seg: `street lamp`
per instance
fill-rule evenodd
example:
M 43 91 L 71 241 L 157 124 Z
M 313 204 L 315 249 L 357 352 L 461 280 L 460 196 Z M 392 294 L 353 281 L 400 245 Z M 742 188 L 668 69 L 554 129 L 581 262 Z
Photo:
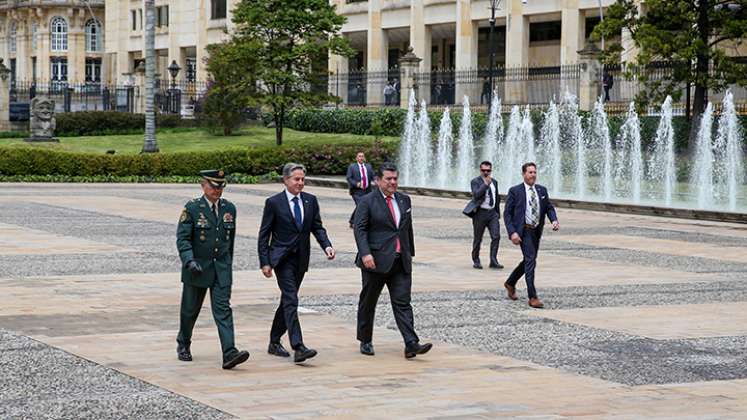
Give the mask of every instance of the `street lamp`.
M 0 79 L 2 79 L 2 81 L 7 81 L 8 77 L 11 72 L 9 68 L 3 63 L 3 59 L 1 57 L 0 60 Z
M 172 89 L 176 88 L 175 83 L 176 85 L 175 80 L 177 76 L 181 69 L 181 68 L 174 59 L 167 69 L 172 78 Z
M 496 56 L 494 41 L 495 21 L 496 23 L 495 14 L 495 10 L 499 7 L 501 0 L 490 0 L 491 17 L 490 17 L 489 45 L 489 85 L 490 89 L 488 93 L 488 110 L 491 110 L 494 88 L 494 80 L 495 54 Z

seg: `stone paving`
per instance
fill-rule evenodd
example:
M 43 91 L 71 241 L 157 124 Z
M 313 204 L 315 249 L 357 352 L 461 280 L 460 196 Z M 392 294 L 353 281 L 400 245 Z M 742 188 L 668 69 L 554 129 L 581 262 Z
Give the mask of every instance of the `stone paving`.
M 278 185 L 230 186 L 225 195 L 238 206 L 238 234 L 233 303 L 238 344 L 253 353 L 249 362 L 232 371 L 222 371 L 215 327 L 206 306 L 195 330 L 192 364 L 176 361 L 175 348 L 180 286 L 174 234 L 177 219 L 183 203 L 200 192 L 196 185 L 4 184 L 0 186 L 0 404 L 0 418 L 528 418 L 743 418 L 747 417 L 747 261 L 747 226 L 741 225 L 559 209 L 562 231 L 544 235 L 536 283 L 547 308 L 539 311 L 506 299 L 501 284 L 521 256 L 503 234 L 499 256 L 506 270 L 472 270 L 470 260 L 471 224 L 460 212 L 464 200 L 413 197 L 416 251 L 413 298 L 418 334 L 436 345 L 427 356 L 405 361 L 386 295 L 382 296 L 374 339 L 377 355 L 372 358 L 359 355 L 355 338 L 355 306 L 360 284 L 360 272 L 352 266 L 356 248 L 347 221 L 353 203 L 343 190 L 308 188 L 320 198 L 323 218 L 339 256 L 330 263 L 316 249 L 301 294 L 301 319 L 307 344 L 321 354 L 302 367 L 265 354 L 269 328 L 279 293 L 273 280 L 264 279 L 257 269 L 256 238 L 264 198 L 282 188 Z

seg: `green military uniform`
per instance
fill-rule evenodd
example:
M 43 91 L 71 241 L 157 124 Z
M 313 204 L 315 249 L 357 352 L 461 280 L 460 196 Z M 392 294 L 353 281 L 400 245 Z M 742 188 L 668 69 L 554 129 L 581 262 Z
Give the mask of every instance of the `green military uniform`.
M 226 199 L 220 198 L 215 204 L 215 210 L 209 200 L 204 196 L 192 200 L 186 203 L 179 220 L 176 243 L 182 263 L 182 272 L 181 279 L 183 286 L 180 315 L 180 328 L 177 338 L 179 345 L 189 349 L 193 328 L 199 314 L 206 292 L 210 289 L 211 306 L 214 320 L 217 326 L 223 354 L 224 363 L 238 353 L 234 343 L 234 328 L 230 301 L 232 282 L 232 264 L 236 227 L 236 207 Z M 197 262 L 202 269 L 202 273 L 193 273 L 187 266 L 192 261 Z

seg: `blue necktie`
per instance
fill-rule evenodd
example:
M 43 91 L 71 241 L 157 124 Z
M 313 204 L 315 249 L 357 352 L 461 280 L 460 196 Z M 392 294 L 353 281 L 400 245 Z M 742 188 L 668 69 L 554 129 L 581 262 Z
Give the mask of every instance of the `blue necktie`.
M 295 222 L 299 230 L 303 229 L 302 228 L 302 219 L 301 210 L 298 197 L 294 197 L 292 200 L 294 203 L 294 212 Z

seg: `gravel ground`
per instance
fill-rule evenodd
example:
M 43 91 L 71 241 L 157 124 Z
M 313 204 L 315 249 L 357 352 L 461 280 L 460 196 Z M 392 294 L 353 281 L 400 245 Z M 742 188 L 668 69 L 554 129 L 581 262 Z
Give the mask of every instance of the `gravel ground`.
M 525 305 L 509 302 L 500 290 L 416 293 L 413 297 L 417 331 L 423 336 L 469 348 L 473 348 L 628 385 L 658 384 L 747 378 L 747 337 L 725 337 L 675 340 L 658 340 L 532 316 Z M 743 301 L 747 299 L 747 281 L 724 280 L 719 282 L 688 284 L 610 286 L 590 288 L 567 288 L 541 289 L 548 309 L 557 309 Z M 303 306 L 340 317 L 351 323 L 355 323 L 357 296 L 353 295 L 304 297 Z M 377 309 L 377 326 L 397 330 L 387 297 L 383 296 Z
M 108 368 L 101 366 L 39 342 L 4 330 L 0 330 L 0 366 L 2 370 L 0 377 L 0 419 L 120 419 L 124 418 L 141 419 L 228 419 L 233 417 L 220 411 Z

